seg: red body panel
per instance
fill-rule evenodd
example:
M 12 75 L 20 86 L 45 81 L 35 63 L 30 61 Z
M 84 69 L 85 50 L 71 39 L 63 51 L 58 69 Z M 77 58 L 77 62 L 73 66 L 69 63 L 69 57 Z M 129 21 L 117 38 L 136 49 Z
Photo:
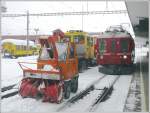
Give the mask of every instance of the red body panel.
M 130 37 L 125 37 L 115 38 L 112 37 L 108 38 L 98 38 L 97 41 L 96 46 L 97 54 L 96 52 L 97 63 L 100 65 L 110 65 L 108 64 L 112 65 L 110 64 L 115 65 L 130 64 L 132 64 L 133 63 L 131 54 L 132 50 L 134 50 L 135 44 L 134 45 L 134 40 Z M 125 52 L 121 52 L 121 42 L 120 44 L 121 40 L 127 40 L 128 42 L 128 50 Z M 102 55 L 99 51 L 100 45 L 99 41 L 102 39 L 105 41 L 106 45 L 104 53 Z M 115 46 L 114 44 L 115 50 L 116 51 L 112 52 L 111 48 L 112 50 L 111 43 L 112 45 L 112 40 L 116 41 L 115 42 Z
M 36 97 L 38 92 L 38 91 L 37 87 L 32 84 L 32 80 L 28 79 L 23 79 L 21 85 L 19 92 L 22 97 L 30 97 L 28 96 L 32 97 Z
M 97 56 L 97 63 L 101 65 L 110 64 L 131 64 L 132 63 L 131 58 L 131 57 L 130 53 L 122 54 L 124 53 L 120 54 L 116 54 L 112 55 L 113 54 L 107 54 L 107 53 L 103 55 L 103 59 L 100 58 L 100 56 Z M 126 55 L 127 57 L 127 59 L 124 59 L 123 56 Z

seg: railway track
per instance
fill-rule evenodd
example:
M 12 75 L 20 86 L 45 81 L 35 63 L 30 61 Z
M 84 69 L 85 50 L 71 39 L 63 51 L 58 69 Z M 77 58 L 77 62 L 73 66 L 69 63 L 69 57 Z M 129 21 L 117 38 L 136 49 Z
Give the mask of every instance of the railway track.
M 2 88 L 1 87 L 2 96 L 1 94 L 1 99 L 2 99 L 14 96 L 18 94 L 18 88 L 16 88 L 14 87 L 18 85 L 16 84 L 11 84 L 13 85 L 6 86 Z
M 104 80 L 102 79 L 107 78 L 107 75 L 105 75 L 103 76 L 97 80 L 95 81 L 84 90 L 79 93 L 70 99 L 58 109 L 56 110 L 59 111 L 63 111 L 69 109 L 67 108 L 71 108 L 71 106 L 74 106 L 76 102 L 80 100 L 81 101 L 77 103 L 80 105 L 80 102 L 84 101 L 84 97 L 93 93 L 96 91 L 98 95 L 95 99 L 94 97 L 92 104 L 87 107 L 89 108 L 85 110 L 87 111 L 91 111 L 89 112 L 95 111 L 99 104 L 107 99 L 111 94 L 113 90 L 113 87 L 116 82 L 119 78 L 121 76 L 118 76 L 114 77 L 114 78 L 111 82 L 111 84 L 109 83 L 108 82 L 109 86 L 108 85 L 102 88 L 103 87 L 98 86 L 99 87 L 101 88 L 96 88 L 97 86 L 97 84 L 99 84 L 101 80 Z M 91 103 L 90 101 L 89 103 Z
M 91 106 L 88 111 L 92 112 L 95 111 L 95 110 L 98 106 L 99 104 L 105 100 L 106 100 L 107 96 L 108 96 L 112 93 L 113 89 L 113 87 L 116 82 L 119 78 L 121 76 L 117 76 L 113 81 L 109 87 L 104 87 L 104 91 L 103 89 L 102 93 L 99 94 L 97 98 L 96 98 L 94 102 Z
M 15 88 L 14 87 L 17 86 L 17 84 L 12 84 L 13 85 L 5 86 L 5 87 L 1 88 L 1 92 L 2 92 L 1 99 L 8 98 L 17 95 L 18 94 L 18 90 Z M 85 90 L 87 90 L 87 92 L 83 92 L 83 93 L 86 93 L 93 88 L 92 87 L 94 88 L 93 85 L 89 86 L 89 88 Z M 72 99 L 72 101 L 76 101 L 77 98 Z M 98 82 L 99 80 L 95 81 L 95 82 Z M 99 79 L 101 79 L 105 76 L 103 76 L 102 78 Z M 80 95 L 82 97 L 83 94 L 82 95 Z M 92 83 L 93 84 L 93 83 Z M 15 89 L 15 90 L 14 90 Z
M 73 104 L 77 104 L 75 103 L 79 101 L 84 101 L 84 97 L 86 97 L 86 96 L 91 94 L 96 91 L 98 95 L 99 96 L 94 96 L 94 98 L 92 103 L 91 105 L 91 101 L 90 103 L 89 101 L 90 105 L 88 105 L 88 109 L 85 110 L 87 111 L 91 111 L 89 112 L 95 111 L 97 107 L 98 107 L 100 103 L 106 100 L 111 94 L 113 90 L 113 86 L 119 78 L 121 76 L 117 76 L 112 79 L 111 83 L 107 83 L 110 85 L 108 85 L 104 87 L 105 86 L 101 87 L 101 86 L 97 84 L 101 83 L 102 80 L 106 78 L 107 80 L 108 75 L 104 75 L 98 79 L 90 84 L 87 88 L 74 96 L 66 102 L 58 109 L 56 110 L 59 111 L 67 110 L 68 107 L 73 106 L 75 105 Z M 2 94 L 1 99 L 8 98 L 14 96 L 18 94 L 18 89 L 14 88 L 17 84 L 14 84 L 6 87 L 4 87 L 0 90 L 2 90 Z M 80 102 L 78 103 L 79 105 L 80 103 Z
M 2 88 L 1 87 L 1 92 L 5 92 L 5 91 L 13 89 L 13 87 L 17 85 L 18 84 L 11 84 L 13 85 L 6 86 Z

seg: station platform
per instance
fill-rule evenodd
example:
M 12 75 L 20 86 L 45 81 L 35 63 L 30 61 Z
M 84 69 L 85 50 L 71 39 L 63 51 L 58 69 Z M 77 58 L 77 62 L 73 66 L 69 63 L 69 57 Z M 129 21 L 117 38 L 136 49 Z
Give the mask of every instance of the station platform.
M 135 61 L 136 63 L 135 64 L 136 66 L 134 75 L 138 77 L 139 79 L 140 90 L 139 94 L 140 92 L 141 109 L 140 111 L 144 112 L 148 112 L 149 110 L 149 47 L 150 46 L 146 45 L 146 43 L 148 40 L 147 38 L 143 37 L 135 37 L 135 43 L 136 49 L 135 58 L 136 56 Z
M 140 80 L 140 87 L 141 91 L 140 89 L 141 95 L 141 111 L 144 112 L 148 112 L 149 110 L 149 57 L 145 55 L 146 56 L 138 56 L 136 64 L 136 71 L 135 69 L 136 76 L 138 76 Z
M 142 56 L 141 59 L 141 71 L 140 69 L 141 73 L 141 77 L 143 78 L 141 78 L 143 81 L 143 87 L 144 85 L 143 89 L 144 93 L 144 98 L 142 99 L 145 99 L 145 103 L 142 104 L 146 104 L 142 107 L 144 107 L 145 111 L 149 111 L 149 70 L 148 72 L 149 66 L 149 58 L 146 56 Z

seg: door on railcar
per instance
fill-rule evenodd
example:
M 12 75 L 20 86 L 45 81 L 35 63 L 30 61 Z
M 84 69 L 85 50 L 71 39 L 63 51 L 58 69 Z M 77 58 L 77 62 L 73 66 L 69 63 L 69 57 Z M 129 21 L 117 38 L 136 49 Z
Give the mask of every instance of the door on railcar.
M 117 53 L 117 39 L 112 39 L 114 38 L 110 39 L 109 43 L 110 41 L 110 50 L 109 48 L 110 52 L 110 57 L 111 61 L 110 59 L 110 64 L 117 64 L 118 60 Z

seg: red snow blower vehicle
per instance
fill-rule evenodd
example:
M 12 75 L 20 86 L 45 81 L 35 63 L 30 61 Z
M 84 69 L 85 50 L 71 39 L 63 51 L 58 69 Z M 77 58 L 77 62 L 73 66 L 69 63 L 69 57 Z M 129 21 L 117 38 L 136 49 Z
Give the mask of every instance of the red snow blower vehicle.
M 64 35 L 62 31 L 60 30 L 54 30 L 53 35 L 48 37 L 48 39 L 40 39 L 41 48 L 40 52 L 39 57 L 36 63 L 19 62 L 20 67 L 23 69 L 23 78 L 20 86 L 19 93 L 23 98 L 27 97 L 38 98 L 42 98 L 44 102 L 53 102 L 60 103 L 63 99 L 63 98 L 67 99 L 70 97 L 70 93 L 73 92 L 73 93 L 77 92 L 78 86 L 78 76 L 79 78 L 78 69 L 78 62 L 76 52 L 76 48 L 74 43 L 67 42 L 63 42 Z

